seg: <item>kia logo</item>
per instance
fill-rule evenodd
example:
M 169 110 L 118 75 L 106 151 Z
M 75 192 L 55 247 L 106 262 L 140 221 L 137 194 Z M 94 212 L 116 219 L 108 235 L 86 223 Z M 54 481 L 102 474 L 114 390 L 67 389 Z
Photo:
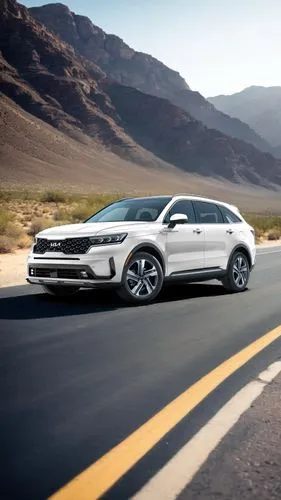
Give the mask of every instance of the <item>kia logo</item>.
M 61 242 L 51 242 L 50 245 L 51 248 L 57 248 L 61 246 Z

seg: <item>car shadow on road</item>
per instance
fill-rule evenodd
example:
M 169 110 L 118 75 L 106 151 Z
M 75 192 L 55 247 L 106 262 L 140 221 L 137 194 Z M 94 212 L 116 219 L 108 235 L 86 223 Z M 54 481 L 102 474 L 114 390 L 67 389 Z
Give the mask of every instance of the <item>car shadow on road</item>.
M 65 298 L 56 298 L 44 293 L 33 293 L 16 296 L 2 298 L 0 301 L 0 319 L 9 319 L 20 320 L 45 318 L 91 314 L 103 312 L 109 312 L 118 309 L 133 307 L 121 301 L 113 290 L 83 290 L 73 297 Z M 175 301 L 180 301 L 198 298 L 225 295 L 225 291 L 221 285 L 211 284 L 179 284 L 166 286 L 153 304 L 168 303 Z

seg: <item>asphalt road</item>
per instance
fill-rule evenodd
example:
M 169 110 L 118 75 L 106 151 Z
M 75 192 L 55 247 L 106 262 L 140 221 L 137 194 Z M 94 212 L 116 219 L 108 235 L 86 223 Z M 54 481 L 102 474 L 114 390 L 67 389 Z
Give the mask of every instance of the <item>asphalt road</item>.
M 122 305 L 112 292 L 85 291 L 68 301 L 56 300 L 42 293 L 39 288 L 30 286 L 12 287 L 0 290 L 0 327 L 1 349 L 0 368 L 1 412 L 0 416 L 3 499 L 45 499 L 122 440 L 187 388 L 226 359 L 281 323 L 281 249 L 262 250 L 250 281 L 249 290 L 241 294 L 227 295 L 218 283 L 173 286 L 165 289 L 157 303 L 148 306 L 135 308 Z M 209 396 L 155 447 L 122 479 L 106 494 L 106 498 L 129 498 L 240 388 L 259 372 L 281 356 L 281 343 L 279 339 L 233 375 Z

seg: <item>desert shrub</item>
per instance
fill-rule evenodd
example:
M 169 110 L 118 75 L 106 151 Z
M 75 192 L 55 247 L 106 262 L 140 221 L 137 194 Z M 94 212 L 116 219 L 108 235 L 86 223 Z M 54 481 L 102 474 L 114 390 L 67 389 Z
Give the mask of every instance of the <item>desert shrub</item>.
M 49 219 L 45 218 L 37 218 L 32 221 L 28 229 L 27 234 L 30 236 L 34 237 L 36 234 L 44 229 L 45 229 L 54 225 L 53 221 Z
M 16 242 L 18 248 L 21 249 L 27 248 L 31 247 L 32 243 L 32 238 L 27 235 L 28 234 L 23 234 Z
M 254 227 L 256 231 L 260 230 L 264 233 L 268 232 L 269 230 L 274 229 L 276 228 L 281 230 L 281 216 L 264 215 L 260 215 L 246 214 L 245 217 L 248 223 Z
M 15 215 L 10 212 L 0 209 L 0 235 L 5 235 L 6 233 L 6 231 L 7 225 L 13 221 L 15 217 Z
M 13 239 L 9 237 L 4 235 L 0 235 L 0 254 L 10 253 L 13 251 L 14 247 L 14 241 Z
M 267 235 L 267 239 L 270 241 L 279 240 L 281 237 L 281 229 L 275 228 L 274 228 L 270 230 Z
M 255 228 L 255 235 L 257 240 L 261 240 L 264 236 L 264 231 L 258 228 Z
M 61 191 L 49 190 L 47 191 L 45 191 L 41 196 L 41 201 L 45 203 L 47 202 L 50 203 L 50 202 L 57 203 L 63 203 L 67 201 L 67 197 L 65 193 Z
M 8 238 L 9 237 L 13 239 L 17 239 L 23 236 L 24 234 L 24 232 L 22 228 L 17 224 L 13 222 L 9 222 L 6 226 L 4 235 L 5 234 Z
M 89 217 L 93 212 L 93 211 L 92 207 L 85 203 L 81 205 L 78 205 L 71 210 L 70 213 L 71 222 L 82 222 Z
M 56 221 L 66 221 L 71 219 L 70 212 L 64 209 L 57 209 L 53 214 L 53 219 Z

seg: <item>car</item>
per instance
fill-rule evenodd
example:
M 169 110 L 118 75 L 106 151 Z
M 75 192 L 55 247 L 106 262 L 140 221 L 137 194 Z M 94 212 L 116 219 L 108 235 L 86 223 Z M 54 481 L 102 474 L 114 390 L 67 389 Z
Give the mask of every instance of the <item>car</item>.
M 58 297 L 72 295 L 82 288 L 116 287 L 118 293 L 125 301 L 137 304 L 152 302 L 159 294 L 165 282 L 173 281 L 196 282 L 216 279 L 220 281 L 228 292 L 243 292 L 247 287 L 251 271 L 255 265 L 256 251 L 254 230 L 244 219 L 237 208 L 227 203 L 193 195 L 178 195 L 129 198 L 119 200 L 105 207 L 82 223 L 49 228 L 38 233 L 28 257 L 28 272 L 27 281 L 32 284 L 42 285 L 45 291 Z

